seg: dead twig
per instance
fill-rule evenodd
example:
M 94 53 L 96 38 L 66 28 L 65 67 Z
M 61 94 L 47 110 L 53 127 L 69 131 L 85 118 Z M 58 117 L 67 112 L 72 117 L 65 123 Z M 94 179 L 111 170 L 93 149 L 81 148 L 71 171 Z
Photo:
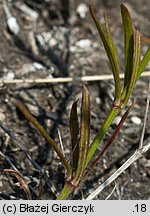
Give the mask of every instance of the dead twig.
M 144 137 L 146 125 L 147 118 L 148 116 L 148 112 L 150 101 L 150 81 L 149 83 L 147 97 L 147 99 L 145 111 L 144 119 L 142 131 L 139 144 L 139 148 L 142 148 Z
M 143 149 L 137 149 L 135 152 L 123 165 L 113 174 L 101 185 L 93 192 L 85 199 L 87 200 L 91 200 L 95 198 L 100 192 L 109 185 L 119 176 L 133 163 L 138 159 L 144 155 L 142 154 L 145 154 L 150 148 L 150 142 L 148 143 L 141 148 Z
M 11 173 L 15 175 L 24 191 L 26 195 L 28 200 L 31 200 L 32 198 L 32 196 L 29 188 L 27 183 L 26 182 L 25 178 L 23 176 L 19 171 L 11 169 L 4 169 L 0 171 L 6 173 Z
M 4 79 L 0 79 L 0 84 L 25 84 L 34 84 L 51 83 L 59 83 L 76 82 L 83 82 L 87 81 L 89 82 L 94 81 L 109 80 L 113 80 L 113 75 L 109 74 L 109 75 L 90 76 L 76 77 L 64 77 L 54 78 L 32 79 L 13 79 L 9 80 Z M 150 77 L 150 71 L 144 71 L 141 76 L 144 77 Z M 122 79 L 124 78 L 124 74 L 120 74 L 120 78 Z

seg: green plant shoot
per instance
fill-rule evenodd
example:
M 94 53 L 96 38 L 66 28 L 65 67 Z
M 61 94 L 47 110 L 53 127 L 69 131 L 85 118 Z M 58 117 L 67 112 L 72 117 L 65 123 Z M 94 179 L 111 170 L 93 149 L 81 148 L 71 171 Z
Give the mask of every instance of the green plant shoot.
M 67 175 L 64 187 L 57 198 L 58 200 L 67 199 L 72 191 L 74 191 L 82 181 L 83 177 L 86 172 L 86 168 L 93 156 L 117 114 L 125 107 L 129 99 L 138 79 L 148 63 L 150 59 L 150 47 L 147 51 L 142 60 L 140 56 L 141 44 L 140 33 L 134 29 L 130 15 L 128 10 L 125 5 L 121 4 L 121 11 L 124 34 L 124 83 L 122 87 L 119 75 L 119 67 L 118 58 L 114 41 L 113 40 L 108 22 L 106 14 L 104 14 L 105 23 L 105 27 L 102 26 L 99 20 L 95 14 L 94 10 L 92 6 L 90 6 L 90 12 L 103 44 L 111 66 L 115 84 L 115 91 L 114 100 L 107 116 L 99 131 L 89 146 L 90 140 L 90 98 L 89 91 L 86 85 L 83 83 L 82 91 L 81 112 L 80 117 L 80 121 L 78 124 L 77 105 L 77 101 L 73 103 L 70 115 L 70 132 L 72 151 L 72 161 L 69 163 L 60 150 L 54 140 L 49 136 L 41 125 L 37 121 L 27 110 L 21 103 L 17 103 L 17 107 L 22 113 L 28 121 L 32 123 L 53 148 L 58 155 L 64 166 L 67 172 Z M 130 110 L 133 105 L 132 105 L 125 114 L 117 129 L 109 143 L 104 146 L 103 151 L 96 160 L 96 163 L 110 145 L 118 133 L 126 117 Z

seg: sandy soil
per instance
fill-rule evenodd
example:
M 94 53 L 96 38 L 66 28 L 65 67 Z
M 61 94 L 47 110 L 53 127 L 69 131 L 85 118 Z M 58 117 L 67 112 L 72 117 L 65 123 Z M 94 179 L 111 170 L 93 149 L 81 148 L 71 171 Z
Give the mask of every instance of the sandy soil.
M 111 70 L 109 66 L 107 58 L 89 12 L 85 8 L 85 13 L 77 12 L 81 3 L 87 6 L 87 1 L 59 0 L 51 0 L 47 1 L 35 0 L 10 1 L 4 0 L 4 2 L 7 6 L 11 15 L 15 17 L 19 26 L 19 32 L 15 35 L 8 30 L 6 11 L 4 11 L 4 4 L 0 0 L 0 80 L 5 79 L 28 79 L 64 77 L 72 77 L 90 75 L 100 75 L 111 74 Z M 0 129 L 0 169 L 12 169 L 12 165 L 19 170 L 22 175 L 27 179 L 32 195 L 32 199 L 55 199 L 56 194 L 55 189 L 59 192 L 63 186 L 64 182 L 64 169 L 57 156 L 51 148 L 39 134 L 22 116 L 16 107 L 16 101 L 21 100 L 38 120 L 55 141 L 60 145 L 58 132 L 60 132 L 65 154 L 68 159 L 70 158 L 69 113 L 72 104 L 77 98 L 81 99 L 81 88 L 82 84 L 79 82 L 71 83 L 41 84 L 0 84 L 0 119 L 4 125 L 16 135 L 18 140 L 16 144 L 14 140 L 9 137 L 7 133 Z M 147 95 L 147 91 L 149 78 L 140 78 L 130 100 L 136 99 L 136 104 L 129 115 L 118 137 L 111 148 L 100 163 L 96 166 L 87 180 L 82 187 L 82 193 L 79 191 L 70 197 L 70 199 L 79 199 L 84 198 L 126 161 L 137 148 L 139 143 Z M 128 168 L 115 182 L 115 189 L 109 199 L 150 199 L 150 154 L 148 153 Z M 108 113 L 113 100 L 114 90 L 114 84 L 112 80 L 88 82 L 91 98 L 91 140 L 99 130 L 100 126 Z M 120 9 L 121 0 L 112 1 L 108 0 L 92 1 L 98 15 L 102 21 L 103 10 L 106 10 L 119 57 L 121 74 L 123 71 L 123 36 Z M 150 34 L 149 22 L 150 18 L 150 0 L 131 0 L 129 1 L 124 1 L 130 12 L 135 28 L 148 37 Z M 0 199 L 26 199 L 26 195 L 20 187 L 16 178 L 12 174 L 0 173 Z M 46 171 L 47 175 L 42 175 L 31 163 L 18 146 L 19 142 L 37 164 Z M 110 194 L 114 187 L 114 183 L 102 192 L 97 199 L 105 199 Z M 147 122 L 144 140 L 144 145 L 150 141 L 150 117 Z M 117 124 L 117 118 L 102 143 L 97 153 L 110 137 Z M 142 42 L 142 53 L 144 53 L 149 45 L 148 43 Z M 32 10 L 31 14 L 21 9 L 24 5 Z M 119 117 L 123 115 L 124 111 L 120 112 Z M 132 117 L 136 117 L 137 121 Z M 150 66 L 146 69 L 149 70 Z

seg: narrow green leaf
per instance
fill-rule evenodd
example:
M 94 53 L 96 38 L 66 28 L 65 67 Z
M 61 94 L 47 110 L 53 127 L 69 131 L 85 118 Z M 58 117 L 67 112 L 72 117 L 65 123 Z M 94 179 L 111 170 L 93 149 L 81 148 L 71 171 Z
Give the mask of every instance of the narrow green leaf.
M 79 152 L 79 126 L 78 122 L 77 107 L 77 102 L 79 101 L 75 101 L 72 106 L 70 116 L 70 133 L 71 137 L 72 153 L 72 170 L 75 171 L 77 167 Z
M 135 36 L 135 46 L 133 66 L 132 72 L 130 80 L 129 80 L 127 85 L 124 90 L 123 95 L 125 91 L 126 93 L 124 101 L 123 106 L 125 106 L 128 101 L 128 100 L 135 85 L 138 77 L 138 70 L 140 62 L 140 50 L 141 44 L 140 35 L 138 31 L 136 31 Z
M 111 33 L 107 17 L 106 13 L 104 11 L 104 16 L 106 29 L 106 33 L 107 41 L 109 45 L 109 46 L 111 49 L 111 51 L 113 55 L 116 68 L 116 70 L 119 74 L 119 69 L 117 55 L 115 46 Z
M 70 179 L 72 171 L 70 166 L 60 150 L 54 140 L 49 136 L 45 130 L 39 123 L 28 111 L 23 105 L 21 102 L 17 102 L 16 105 L 17 107 L 27 120 L 31 122 L 40 133 L 53 148 L 58 155 L 62 161 L 67 171 L 67 178 Z
M 98 19 L 95 14 L 92 6 L 90 6 L 90 12 L 96 26 L 103 44 L 108 57 L 111 65 L 114 78 L 115 84 L 115 103 L 118 104 L 120 103 L 121 91 L 121 84 L 119 74 L 118 60 L 114 43 L 111 35 L 110 30 L 106 16 L 105 14 L 105 18 L 106 32 L 106 34 Z
M 114 68 L 113 71 L 114 75 L 115 87 L 115 98 L 119 100 L 118 101 L 118 104 L 120 100 L 119 99 L 120 99 L 121 91 L 121 86 L 119 74 L 119 68 L 117 55 L 115 45 L 111 34 L 110 29 L 108 22 L 108 20 L 106 14 L 107 13 L 104 13 L 104 17 L 105 21 L 106 31 L 107 41 L 109 45 L 110 50 L 112 54 L 113 60 L 112 64 L 113 64 L 112 68 Z M 117 104 L 117 101 L 116 102 Z
M 73 180 L 73 183 L 75 186 L 78 185 L 79 182 L 82 176 L 85 166 L 87 155 L 88 150 L 89 146 L 90 134 L 90 98 L 88 88 L 83 83 L 82 96 L 81 112 L 80 129 L 80 137 L 79 148 L 79 152 L 78 163 L 76 172 L 75 176 Z
M 141 62 L 140 63 L 138 70 L 138 75 L 137 80 L 139 78 L 141 74 L 144 70 L 146 66 L 150 60 L 150 49 L 149 47 Z
M 121 11 L 123 24 L 124 34 L 124 47 L 125 51 L 124 64 L 124 75 L 125 73 L 124 82 L 124 87 L 126 86 L 129 81 L 131 77 L 133 64 L 134 46 L 134 29 L 132 23 L 132 22 L 128 9 L 124 6 L 126 5 L 121 4 Z

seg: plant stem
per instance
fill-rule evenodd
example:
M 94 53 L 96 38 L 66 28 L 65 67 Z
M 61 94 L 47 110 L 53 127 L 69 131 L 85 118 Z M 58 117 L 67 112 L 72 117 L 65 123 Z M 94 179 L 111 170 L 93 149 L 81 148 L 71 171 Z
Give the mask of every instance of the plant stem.
M 57 198 L 57 200 L 64 200 L 68 198 L 68 197 L 74 189 L 75 188 L 71 186 L 71 183 L 70 185 L 67 181 L 64 186 L 64 187 L 61 192 Z
M 102 140 L 109 128 L 114 119 L 120 110 L 120 108 L 118 107 L 112 106 L 112 107 L 109 113 L 100 130 L 92 142 L 87 155 L 86 163 L 85 167 L 85 169 L 87 165 L 91 159 L 97 148 L 99 144 Z M 71 181 L 70 184 L 67 182 L 66 182 L 63 189 L 62 190 L 60 194 L 57 198 L 57 200 L 61 200 L 66 199 L 75 188 L 71 185 Z M 73 180 L 72 181 L 73 183 Z
M 110 111 L 102 126 L 101 127 L 100 131 L 97 134 L 93 140 L 89 148 L 86 161 L 86 167 L 87 165 L 91 159 L 92 157 L 99 145 L 109 128 L 114 119 L 118 113 L 120 109 L 118 106 L 118 108 L 113 106 Z
M 84 182 L 87 177 L 91 172 L 93 168 L 102 158 L 107 151 L 114 141 L 115 139 L 118 135 L 127 117 L 129 113 L 135 104 L 135 102 L 133 102 L 126 112 L 125 112 L 115 130 L 113 134 L 110 138 L 108 142 L 106 143 L 108 144 L 105 144 L 98 156 L 87 169 L 87 170 L 84 174 L 82 178 L 82 183 L 84 179 Z

